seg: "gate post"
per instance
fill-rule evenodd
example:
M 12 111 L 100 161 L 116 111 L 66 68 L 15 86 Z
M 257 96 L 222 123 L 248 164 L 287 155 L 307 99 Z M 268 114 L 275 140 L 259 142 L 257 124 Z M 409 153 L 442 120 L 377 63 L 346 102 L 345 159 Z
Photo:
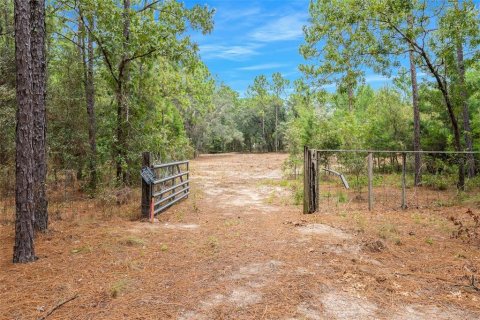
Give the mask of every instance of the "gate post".
M 402 209 L 406 209 L 407 208 L 406 193 L 406 153 L 403 153 L 402 156 L 402 202 L 401 207 Z
M 309 169 L 309 162 L 310 164 L 309 158 L 309 154 L 308 147 L 304 145 L 304 189 L 303 196 L 304 194 L 303 205 L 303 213 L 305 214 L 309 213 L 309 199 L 310 191 L 309 193 L 310 187 L 310 181 L 309 176 L 310 178 Z
M 372 152 L 369 152 L 368 155 L 368 203 L 368 207 L 369 211 L 373 210 L 373 156 Z
M 310 205 L 310 213 L 315 213 L 318 209 L 318 199 L 319 195 L 318 190 L 318 182 L 319 184 L 318 175 L 318 167 L 317 150 L 313 149 L 311 150 L 310 151 L 310 156 L 311 160 L 310 165 L 310 182 L 311 186 L 310 191 L 311 192 L 310 199 L 311 204 Z
M 313 149 L 308 149 L 308 147 L 304 147 L 304 195 L 303 210 L 304 214 L 315 213 L 318 209 L 318 168 L 317 151 Z
M 151 187 L 142 177 L 141 179 L 142 183 L 141 210 L 141 214 L 143 218 L 148 218 L 150 215 L 150 208 L 151 196 L 152 192 Z M 142 155 L 142 168 L 147 167 L 151 168 L 151 156 L 150 152 L 143 152 Z

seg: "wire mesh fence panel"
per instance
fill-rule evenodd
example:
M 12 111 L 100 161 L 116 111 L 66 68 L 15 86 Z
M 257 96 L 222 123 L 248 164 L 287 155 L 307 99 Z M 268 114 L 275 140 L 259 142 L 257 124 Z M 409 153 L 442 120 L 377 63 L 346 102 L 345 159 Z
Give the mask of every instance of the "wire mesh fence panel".
M 398 210 L 410 208 L 430 208 L 454 205 L 467 199 L 475 201 L 476 196 L 480 190 L 480 167 L 479 154 L 458 153 L 450 152 L 407 152 L 358 150 L 354 151 L 342 150 L 318 150 L 319 172 L 319 212 L 368 210 L 371 205 L 373 210 Z M 416 155 L 420 157 L 421 165 L 416 169 L 415 162 Z M 369 176 L 369 154 L 371 154 L 371 173 Z

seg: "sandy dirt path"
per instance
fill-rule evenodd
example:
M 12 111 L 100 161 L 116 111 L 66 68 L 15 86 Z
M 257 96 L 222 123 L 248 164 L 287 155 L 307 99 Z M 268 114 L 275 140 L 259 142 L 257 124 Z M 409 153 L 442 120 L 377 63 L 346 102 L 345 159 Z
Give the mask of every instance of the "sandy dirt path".
M 291 189 L 282 182 L 282 164 L 287 156 L 283 154 L 223 154 L 202 156 L 191 163 L 192 191 L 189 199 L 161 214 L 158 223 L 132 222 L 116 218 L 101 220 L 80 215 L 73 221 L 53 221 L 51 233 L 38 238 L 37 251 L 43 254 L 35 264 L 15 266 L 10 263 L 12 237 L 11 226 L 1 226 L 0 319 L 34 319 L 40 317 L 58 302 L 77 294 L 78 298 L 58 309 L 48 319 L 321 319 L 477 319 L 479 315 L 475 306 L 478 293 L 455 295 L 456 285 L 421 277 L 406 278 L 406 274 L 414 274 L 422 267 L 414 262 L 410 264 L 399 254 L 349 225 L 339 223 L 342 218 L 325 215 L 302 215 L 300 206 L 293 205 Z

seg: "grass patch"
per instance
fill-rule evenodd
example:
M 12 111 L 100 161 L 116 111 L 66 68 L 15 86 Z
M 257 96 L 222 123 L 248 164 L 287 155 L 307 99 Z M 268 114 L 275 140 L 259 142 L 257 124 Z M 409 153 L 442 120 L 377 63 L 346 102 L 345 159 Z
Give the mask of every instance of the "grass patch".
M 80 254 L 91 253 L 93 251 L 91 246 L 86 245 L 84 246 L 78 247 L 71 250 L 71 253 L 74 254 Z
M 231 227 L 239 225 L 241 222 L 241 220 L 239 219 L 229 219 L 225 221 L 224 224 L 227 227 Z
M 214 236 L 209 236 L 206 242 L 206 246 L 213 252 L 211 253 L 215 253 L 218 251 L 220 244 L 218 238 Z
M 379 229 L 378 236 L 383 239 L 387 240 L 388 239 L 393 239 L 398 238 L 398 233 L 399 233 L 395 225 L 394 225 L 390 223 L 386 223 L 386 224 L 381 225 Z
M 344 192 L 340 191 L 337 194 L 337 198 L 339 203 L 346 203 L 348 201 L 348 197 Z
M 110 288 L 110 295 L 112 298 L 116 298 L 117 297 L 126 289 L 128 285 L 128 281 L 126 279 L 122 279 L 113 283 Z
M 264 179 L 259 182 L 258 185 L 261 186 L 279 187 L 286 188 L 290 189 L 292 191 L 293 205 L 299 205 L 303 203 L 303 179 Z M 275 197 L 272 194 L 268 197 L 267 202 L 272 205 Z
M 360 232 L 365 232 L 367 224 L 366 218 L 362 215 L 357 213 L 356 215 L 355 213 L 353 217 L 356 224 L 357 230 Z
M 425 239 L 425 243 L 430 244 L 428 245 L 433 245 L 434 242 L 432 238 L 430 237 L 428 237 Z
M 273 191 L 272 191 L 267 198 L 266 201 L 267 204 L 272 205 L 275 201 L 276 197 L 276 193 Z
M 119 242 L 121 245 L 133 247 L 140 246 L 142 247 L 146 245 L 145 241 L 142 239 L 134 237 L 129 237 L 119 241 Z

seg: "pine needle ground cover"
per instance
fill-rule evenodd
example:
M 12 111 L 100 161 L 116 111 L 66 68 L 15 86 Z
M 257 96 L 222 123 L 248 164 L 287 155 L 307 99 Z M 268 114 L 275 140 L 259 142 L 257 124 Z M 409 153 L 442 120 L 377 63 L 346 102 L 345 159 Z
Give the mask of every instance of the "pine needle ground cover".
M 293 196 L 297 187 L 294 181 L 285 179 L 281 170 L 287 154 L 221 154 L 202 156 L 192 162 L 192 194 L 187 200 L 161 214 L 155 224 L 138 220 L 140 197 L 138 189 L 123 205 L 107 199 L 88 199 L 72 193 L 68 202 L 63 201 L 65 195 L 51 194 L 52 221 L 49 233 L 37 235 L 36 250 L 40 259 L 30 264 L 12 264 L 13 220 L 13 200 L 2 199 L 0 234 L 0 319 L 39 319 L 63 302 L 47 319 L 335 319 L 412 319 L 476 319 L 480 316 L 478 280 L 480 260 L 475 217 L 480 211 L 478 203 L 473 200 L 425 209 L 389 210 L 379 209 L 371 212 L 353 207 L 345 211 L 333 210 L 305 216 Z

